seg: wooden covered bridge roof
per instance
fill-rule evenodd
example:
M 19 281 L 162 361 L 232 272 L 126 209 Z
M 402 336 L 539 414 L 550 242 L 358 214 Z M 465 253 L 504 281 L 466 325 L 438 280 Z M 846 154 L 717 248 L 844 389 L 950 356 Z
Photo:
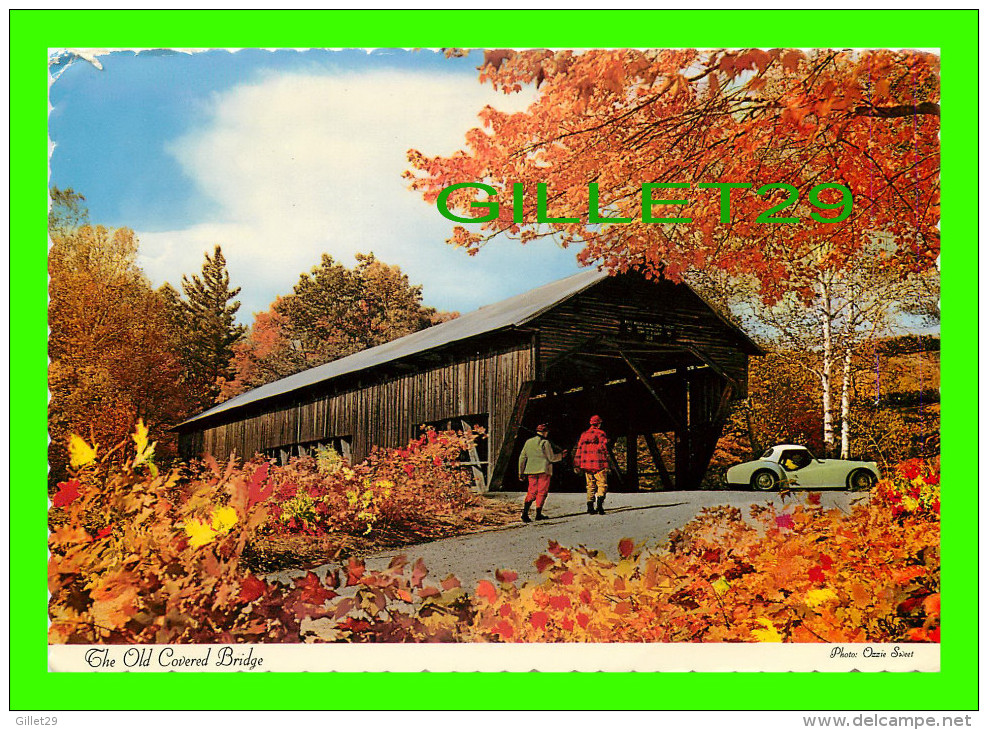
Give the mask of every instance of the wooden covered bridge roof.
M 465 314 L 455 319 L 427 328 L 392 341 L 275 381 L 242 394 L 182 422 L 176 428 L 181 429 L 221 414 L 231 412 L 299 390 L 322 384 L 340 377 L 386 364 L 462 341 L 522 326 L 607 278 L 607 273 L 594 270 L 579 273 Z M 755 354 L 762 351 L 744 332 L 725 319 L 724 321 Z

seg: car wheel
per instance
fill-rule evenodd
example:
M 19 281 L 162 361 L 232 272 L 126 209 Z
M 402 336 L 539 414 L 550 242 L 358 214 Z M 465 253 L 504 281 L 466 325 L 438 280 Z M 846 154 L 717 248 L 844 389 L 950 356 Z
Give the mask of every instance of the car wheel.
M 753 475 L 750 483 L 753 490 L 760 491 L 772 491 L 778 488 L 779 482 L 778 476 L 772 472 L 767 470 L 760 470 Z
M 869 471 L 862 469 L 857 469 L 849 475 L 847 485 L 849 490 L 854 491 L 868 491 L 875 485 L 876 481 L 875 476 Z

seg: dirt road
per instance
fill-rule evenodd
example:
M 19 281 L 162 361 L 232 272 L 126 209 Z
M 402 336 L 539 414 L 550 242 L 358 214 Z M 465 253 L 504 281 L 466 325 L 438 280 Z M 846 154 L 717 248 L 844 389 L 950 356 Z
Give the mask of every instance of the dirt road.
M 585 497 L 580 494 L 551 494 L 546 504 L 545 513 L 550 519 L 529 524 L 520 522 L 479 533 L 386 551 L 366 557 L 368 569 L 383 569 L 394 556 L 405 553 L 411 561 L 423 558 L 432 578 L 442 578 L 454 573 L 465 586 L 473 587 L 481 579 L 494 580 L 494 569 L 511 569 L 518 573 L 521 580 L 533 579 L 539 575 L 533 564 L 551 539 L 570 547 L 582 545 L 616 557 L 618 541 L 625 537 L 654 546 L 663 543 L 671 531 L 686 524 L 705 506 L 728 505 L 740 507 L 746 515 L 748 505 L 770 503 L 781 504 L 778 495 L 740 491 L 694 491 L 636 494 L 610 494 L 605 503 L 607 515 L 587 516 Z M 864 498 L 862 494 L 840 491 L 822 492 L 822 506 L 847 510 L 851 501 Z M 524 493 L 498 493 L 496 497 L 520 504 Z M 269 577 L 276 578 L 301 575 L 298 571 L 287 571 Z M 794 494 L 795 499 L 805 499 L 806 492 Z M 324 573 L 328 565 L 314 572 Z

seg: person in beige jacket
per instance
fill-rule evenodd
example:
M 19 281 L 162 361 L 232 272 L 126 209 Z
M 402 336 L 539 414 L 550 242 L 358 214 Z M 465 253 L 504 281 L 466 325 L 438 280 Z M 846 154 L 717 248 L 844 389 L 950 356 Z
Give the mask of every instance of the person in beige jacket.
M 552 472 L 552 465 L 562 460 L 567 452 L 556 453 L 548 439 L 548 424 L 540 424 L 536 430 L 536 435 L 525 442 L 519 460 L 519 479 L 523 481 L 527 478 L 528 488 L 521 516 L 523 522 L 531 522 L 529 512 L 532 502 L 536 505 L 536 520 L 547 519 L 543 516 L 542 509 L 548 493 Z

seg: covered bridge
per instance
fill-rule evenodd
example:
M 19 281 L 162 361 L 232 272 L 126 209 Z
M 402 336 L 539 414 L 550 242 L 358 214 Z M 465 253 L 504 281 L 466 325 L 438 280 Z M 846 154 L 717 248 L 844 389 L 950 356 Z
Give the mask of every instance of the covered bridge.
M 521 489 L 514 464 L 522 444 L 539 422 L 551 423 L 550 438 L 561 448 L 571 449 L 592 414 L 600 414 L 612 441 L 622 448 L 615 454 L 616 488 L 638 489 L 640 451 L 645 450 L 663 489 L 695 489 L 708 466 L 732 399 L 745 397 L 748 357 L 762 352 L 740 329 L 721 317 L 686 284 L 649 280 L 635 273 L 612 275 L 588 270 L 399 339 L 259 387 L 204 412 L 178 425 L 180 451 L 186 457 L 266 454 L 282 460 L 330 445 L 352 460 L 362 460 L 374 445 L 396 447 L 419 435 L 422 424 L 443 427 L 483 426 L 489 435 L 463 461 L 471 470 L 478 490 Z M 563 488 L 579 484 L 569 468 L 562 470 Z

